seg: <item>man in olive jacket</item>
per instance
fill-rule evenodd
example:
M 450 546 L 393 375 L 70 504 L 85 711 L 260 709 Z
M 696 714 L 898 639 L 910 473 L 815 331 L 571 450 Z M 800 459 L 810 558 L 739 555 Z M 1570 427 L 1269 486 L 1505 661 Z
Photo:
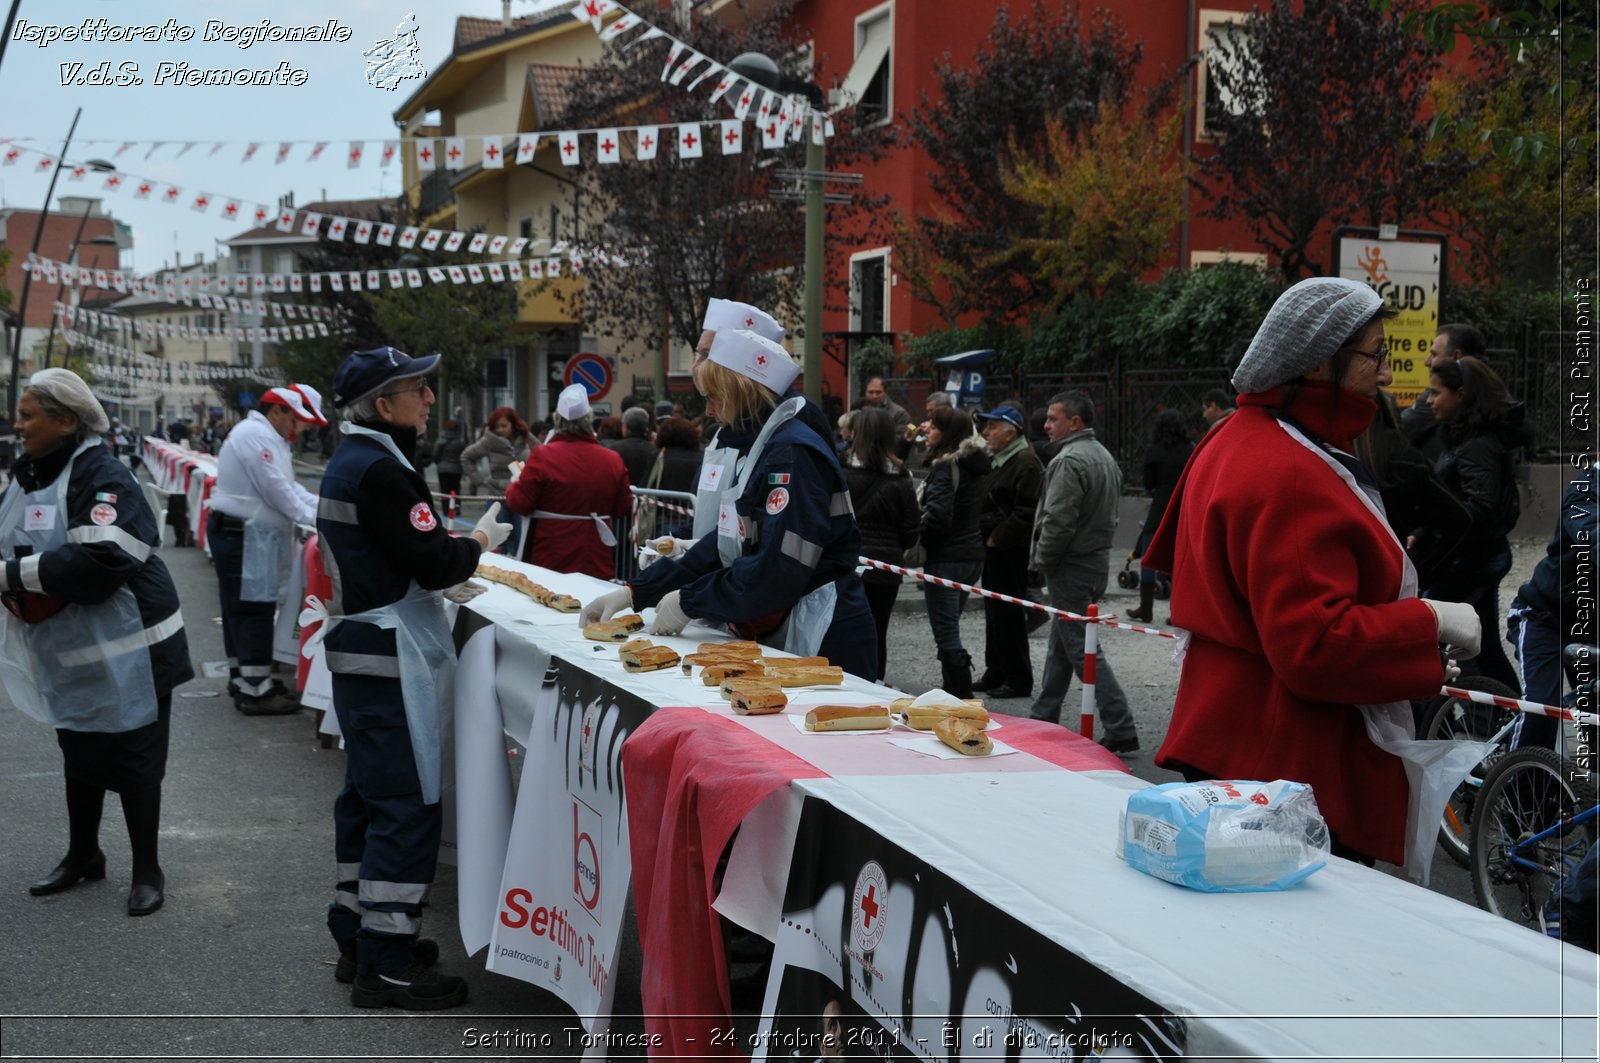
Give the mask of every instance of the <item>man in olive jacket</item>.
M 1006 402 L 989 413 L 977 413 L 992 461 L 978 527 L 985 543 L 984 588 L 1019 598 L 1026 597 L 1028 555 L 1044 466 L 1024 435 L 1025 418 L 1017 406 Z M 985 598 L 985 671 L 973 690 L 986 691 L 991 698 L 1031 697 L 1033 686 L 1033 671 L 1027 637 L 1027 611 L 1020 606 Z
M 1068 391 L 1052 398 L 1047 417 L 1047 431 L 1061 446 L 1045 470 L 1043 490 L 1035 513 L 1030 561 L 1045 576 L 1051 606 L 1081 615 L 1106 592 L 1112 541 L 1117 521 L 1122 479 L 1116 460 L 1094 436 L 1094 400 L 1080 391 Z M 1057 723 L 1074 672 L 1082 679 L 1085 635 L 1083 621 L 1053 620 L 1040 693 L 1029 715 Z M 1126 698 L 1111 669 L 1103 643 L 1098 655 L 1095 695 L 1103 733 L 1100 744 L 1123 757 L 1140 751 L 1137 733 Z

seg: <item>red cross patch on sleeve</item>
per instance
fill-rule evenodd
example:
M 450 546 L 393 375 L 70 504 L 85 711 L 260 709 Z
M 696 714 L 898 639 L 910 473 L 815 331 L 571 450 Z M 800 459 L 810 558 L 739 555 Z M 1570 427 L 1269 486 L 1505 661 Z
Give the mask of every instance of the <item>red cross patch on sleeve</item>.
M 789 502 L 789 491 L 783 487 L 777 487 L 772 490 L 767 497 L 765 507 L 769 515 L 775 515 L 783 510 Z
M 437 519 L 430 505 L 425 502 L 419 502 L 410 509 L 409 519 L 413 527 L 422 532 L 429 532 L 437 528 Z

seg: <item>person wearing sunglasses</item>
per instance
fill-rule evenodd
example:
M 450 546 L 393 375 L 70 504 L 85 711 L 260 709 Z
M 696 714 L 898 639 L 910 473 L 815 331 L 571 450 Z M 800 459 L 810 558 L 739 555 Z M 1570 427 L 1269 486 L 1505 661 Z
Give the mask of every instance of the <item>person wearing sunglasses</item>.
M 1410 701 L 1435 694 L 1445 678 L 1441 643 L 1463 658 L 1476 654 L 1480 623 L 1469 606 L 1419 599 L 1407 554 L 1386 522 L 1377 487 L 1352 451 L 1352 441 L 1374 419 L 1378 389 L 1391 381 L 1383 328 L 1393 313 L 1368 286 L 1340 278 L 1312 278 L 1285 290 L 1268 313 L 1233 376 L 1238 410 L 1203 438 L 1188 462 L 1142 564 L 1173 573 L 1172 623 L 1189 633 L 1172 721 L 1155 763 L 1191 779 L 1288 779 L 1310 784 L 1333 837 L 1335 855 L 1407 864 L 1408 874 L 1424 874 L 1444 796 L 1460 780 L 1442 769 L 1419 783 L 1417 794 L 1439 802 L 1413 814 L 1426 829 L 1408 831 L 1408 760 L 1423 760 L 1412 738 Z

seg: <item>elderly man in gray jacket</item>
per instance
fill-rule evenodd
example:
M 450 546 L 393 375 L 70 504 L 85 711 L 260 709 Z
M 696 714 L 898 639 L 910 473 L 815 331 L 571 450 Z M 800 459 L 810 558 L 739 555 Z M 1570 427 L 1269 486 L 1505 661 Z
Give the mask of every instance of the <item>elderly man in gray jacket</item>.
M 1117 522 L 1122 476 L 1115 459 L 1094 436 L 1094 400 L 1079 390 L 1055 395 L 1049 406 L 1045 428 L 1060 448 L 1047 466 L 1033 526 L 1030 564 L 1044 575 L 1051 605 L 1080 615 L 1106 591 L 1112 541 Z M 1082 679 L 1085 639 L 1083 622 L 1057 620 L 1052 623 L 1040 694 L 1029 712 L 1032 718 L 1057 722 L 1074 672 Z M 1099 742 L 1111 751 L 1124 757 L 1139 752 L 1138 736 L 1126 698 L 1112 671 L 1102 646 L 1098 656 L 1095 693 L 1103 733 Z

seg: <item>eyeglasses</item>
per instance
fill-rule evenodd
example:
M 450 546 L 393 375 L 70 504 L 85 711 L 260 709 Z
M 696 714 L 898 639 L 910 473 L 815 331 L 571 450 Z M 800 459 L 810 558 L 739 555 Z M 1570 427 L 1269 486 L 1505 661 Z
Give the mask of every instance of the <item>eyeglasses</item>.
M 1388 362 L 1390 351 L 1386 341 L 1374 352 L 1365 351 L 1354 347 L 1347 347 L 1343 349 L 1370 359 L 1375 363 L 1376 368 L 1380 369 Z
M 429 385 L 425 380 L 413 387 L 409 387 L 396 391 L 380 393 L 379 398 L 393 398 L 411 394 L 415 394 L 421 397 L 425 392 L 429 391 Z

